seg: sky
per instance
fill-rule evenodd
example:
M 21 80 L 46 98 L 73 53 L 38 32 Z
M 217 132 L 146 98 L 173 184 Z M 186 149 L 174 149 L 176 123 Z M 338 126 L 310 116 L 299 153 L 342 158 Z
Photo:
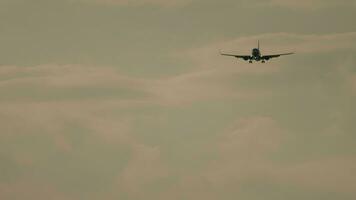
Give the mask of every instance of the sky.
M 209 200 L 316 200 L 356 200 L 356 42 L 356 0 L 350 0 L 163 0 L 0 0 L 0 199 L 7 200 Z M 292 52 L 297 54 L 270 60 L 265 64 L 251 64 L 229 57 L 220 56 L 219 52 L 243 54 L 250 54 L 251 49 L 257 46 L 257 40 L 260 40 L 262 54 Z

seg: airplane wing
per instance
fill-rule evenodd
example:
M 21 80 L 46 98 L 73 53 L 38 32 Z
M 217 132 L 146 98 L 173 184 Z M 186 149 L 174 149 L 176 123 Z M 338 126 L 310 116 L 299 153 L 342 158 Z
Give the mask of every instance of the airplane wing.
M 290 55 L 295 53 L 291 52 L 291 53 L 275 54 L 269 55 L 264 55 L 260 57 L 265 60 L 270 60 L 268 59 L 279 57 L 285 55 Z
M 251 56 L 249 55 L 239 55 L 231 54 L 219 53 L 224 56 L 229 56 L 239 58 L 243 58 L 241 59 L 247 60 L 251 59 Z

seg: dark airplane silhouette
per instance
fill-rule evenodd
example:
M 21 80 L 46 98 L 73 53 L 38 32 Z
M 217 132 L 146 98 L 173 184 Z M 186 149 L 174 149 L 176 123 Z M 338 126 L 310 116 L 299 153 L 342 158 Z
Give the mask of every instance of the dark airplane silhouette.
M 258 42 L 258 47 L 253 49 L 252 50 L 252 54 L 250 55 L 239 55 L 229 54 L 221 53 L 221 55 L 226 56 L 230 56 L 238 58 L 241 58 L 246 61 L 248 60 L 250 64 L 252 61 L 256 61 L 257 62 L 261 61 L 262 63 L 266 63 L 264 62 L 270 60 L 268 59 L 279 57 L 285 55 L 289 55 L 293 54 L 292 52 L 290 53 L 277 54 L 267 55 L 261 55 L 259 41 Z

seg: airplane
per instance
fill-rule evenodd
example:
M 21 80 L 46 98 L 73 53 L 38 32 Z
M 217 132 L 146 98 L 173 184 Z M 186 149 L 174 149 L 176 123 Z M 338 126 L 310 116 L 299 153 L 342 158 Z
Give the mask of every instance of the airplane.
M 230 54 L 220 53 L 221 55 L 226 56 L 230 56 L 238 58 L 241 58 L 246 61 L 249 60 L 249 63 L 252 63 L 252 61 L 256 61 L 257 62 L 261 61 L 262 63 L 266 63 L 264 62 L 270 60 L 268 59 L 279 57 L 285 55 L 289 55 L 294 54 L 293 52 L 280 54 L 264 55 L 261 54 L 260 49 L 260 45 L 258 40 L 258 46 L 259 47 L 252 49 L 252 54 L 250 55 L 240 55 Z

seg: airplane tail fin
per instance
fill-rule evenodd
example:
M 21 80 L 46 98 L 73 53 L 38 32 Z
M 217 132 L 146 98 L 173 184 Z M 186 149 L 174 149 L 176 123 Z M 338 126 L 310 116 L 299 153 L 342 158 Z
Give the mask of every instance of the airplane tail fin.
M 260 49 L 260 44 L 258 39 L 258 49 Z

